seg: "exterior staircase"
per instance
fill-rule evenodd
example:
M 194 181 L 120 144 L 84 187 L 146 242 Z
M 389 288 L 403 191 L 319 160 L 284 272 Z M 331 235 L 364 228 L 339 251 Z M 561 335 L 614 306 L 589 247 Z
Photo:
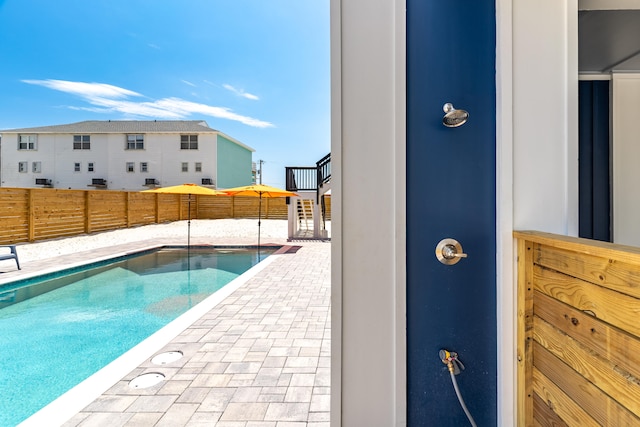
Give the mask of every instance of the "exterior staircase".
M 299 223 L 299 229 L 307 231 L 314 229 L 308 225 L 310 221 L 313 227 L 313 218 L 314 202 L 312 199 L 308 199 L 296 198 L 297 204 L 297 215 Z
M 286 189 L 297 193 L 299 197 L 292 197 L 289 201 L 289 240 L 298 239 L 329 239 L 329 234 L 326 198 L 331 187 L 331 158 L 330 153 L 316 163 L 316 167 L 286 167 Z

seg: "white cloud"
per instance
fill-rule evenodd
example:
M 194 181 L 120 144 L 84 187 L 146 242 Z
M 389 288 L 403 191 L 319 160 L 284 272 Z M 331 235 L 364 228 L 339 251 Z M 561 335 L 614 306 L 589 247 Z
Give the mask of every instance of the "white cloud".
M 127 98 L 144 96 L 136 92 L 103 83 L 94 83 L 74 82 L 58 80 L 21 80 L 25 83 L 42 86 L 51 89 L 75 95 L 92 105 L 92 107 L 74 106 L 68 108 L 97 112 L 112 113 L 116 112 L 139 117 L 149 117 L 165 119 L 183 119 L 195 114 L 206 115 L 212 117 L 226 119 L 240 122 L 249 126 L 261 128 L 274 127 L 272 123 L 235 113 L 228 108 L 192 102 L 173 97 L 165 98 L 153 101 L 137 102 L 128 100 Z
M 138 93 L 129 90 L 106 84 L 100 83 L 94 83 L 76 82 L 48 79 L 50 80 L 21 80 L 25 83 L 37 85 L 87 98 L 98 97 L 104 97 L 117 99 L 126 98 L 132 96 L 143 96 Z
M 197 86 L 193 83 L 186 80 L 182 80 L 180 81 L 187 85 L 194 87 L 195 87 Z
M 105 108 L 91 107 L 87 107 L 67 106 L 61 106 L 61 108 L 67 108 L 72 110 L 81 111 L 86 111 L 96 113 L 109 113 L 112 111 L 110 110 Z
M 239 96 L 252 100 L 259 100 L 259 97 L 250 93 L 244 92 L 244 90 L 238 89 L 228 84 L 223 84 L 223 87 Z
M 270 123 L 249 117 L 236 114 L 228 108 L 211 106 L 204 104 L 187 101 L 177 98 L 166 98 L 157 101 L 153 104 L 167 111 L 170 111 L 176 114 L 183 114 L 198 113 L 214 117 L 222 118 L 237 121 L 250 126 L 263 128 L 266 127 L 273 127 L 274 125 Z

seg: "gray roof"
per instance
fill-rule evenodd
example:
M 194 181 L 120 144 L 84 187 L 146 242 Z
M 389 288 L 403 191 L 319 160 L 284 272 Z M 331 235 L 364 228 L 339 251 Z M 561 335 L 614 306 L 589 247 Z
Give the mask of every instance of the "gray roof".
M 206 122 L 202 120 L 179 120 L 173 121 L 169 120 L 131 121 L 110 121 L 85 121 L 68 124 L 14 129 L 0 130 L 0 133 L 63 133 L 67 134 L 78 133 L 90 133 L 94 134 L 99 133 L 179 133 L 183 132 L 198 133 L 215 133 L 219 131 L 210 128 Z

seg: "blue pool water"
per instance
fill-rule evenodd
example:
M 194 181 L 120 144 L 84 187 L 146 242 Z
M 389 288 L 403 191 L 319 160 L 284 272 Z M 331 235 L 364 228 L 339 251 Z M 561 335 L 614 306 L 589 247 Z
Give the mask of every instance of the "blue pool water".
M 0 287 L 0 338 L 2 345 L 0 361 L 0 426 L 14 426 L 22 421 L 94 373 L 250 268 L 270 253 L 261 249 L 260 256 L 253 250 L 216 250 L 191 248 L 187 257 L 187 250 L 159 250 L 26 286 L 4 285 Z

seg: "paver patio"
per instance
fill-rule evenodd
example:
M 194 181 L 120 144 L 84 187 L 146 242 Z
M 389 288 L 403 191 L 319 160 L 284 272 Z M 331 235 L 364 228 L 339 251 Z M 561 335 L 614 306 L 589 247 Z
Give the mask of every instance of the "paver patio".
M 307 241 L 291 243 L 295 248 L 274 258 L 266 267 L 167 344 L 158 354 L 167 351 L 180 351 L 184 355 L 179 360 L 162 365 L 152 364 L 150 354 L 148 360 L 121 379 L 115 378 L 112 387 L 65 423 L 64 427 L 83 426 L 170 426 L 268 427 L 329 426 L 330 374 L 330 243 Z M 153 387 L 133 389 L 129 385 L 130 381 L 142 373 L 160 372 L 166 379 Z

